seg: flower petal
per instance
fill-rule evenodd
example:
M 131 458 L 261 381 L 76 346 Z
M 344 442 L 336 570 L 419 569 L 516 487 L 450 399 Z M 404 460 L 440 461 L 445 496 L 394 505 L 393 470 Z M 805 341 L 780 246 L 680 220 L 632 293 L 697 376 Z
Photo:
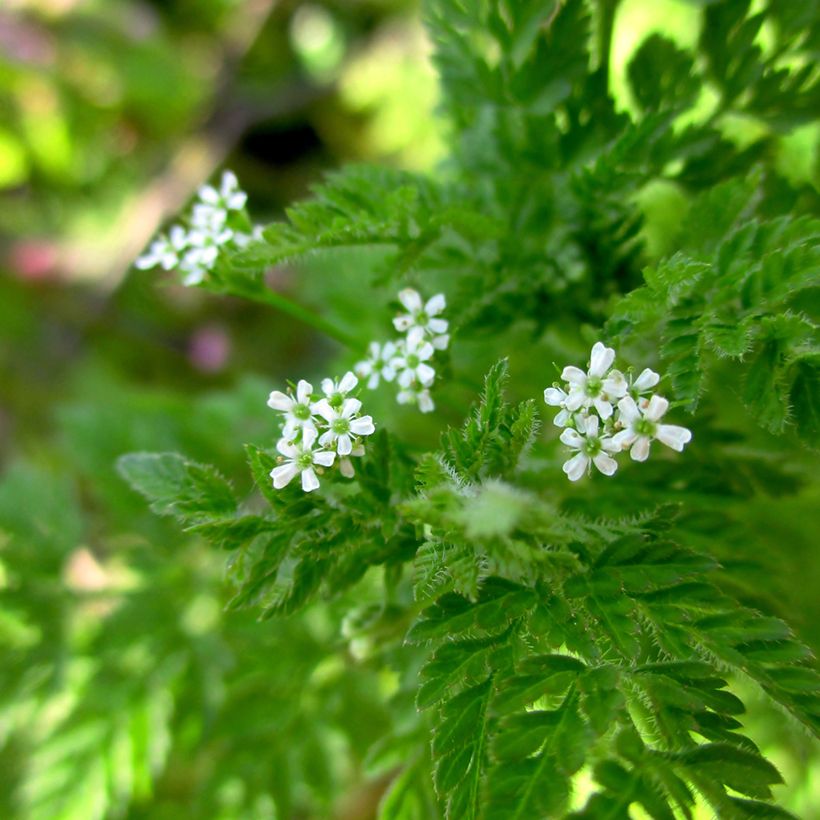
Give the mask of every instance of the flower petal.
M 397 345 L 392 342 L 385 342 L 382 347 L 380 355 L 381 359 L 385 361 L 389 361 L 394 355 L 398 349 Z M 374 358 L 379 358 L 379 354 Z
M 614 361 L 615 355 L 614 349 L 605 347 L 602 342 L 596 342 L 591 351 L 589 371 L 589 376 L 601 377 L 608 371 Z
M 312 426 L 304 426 L 302 434 L 302 445 L 304 450 L 311 450 L 316 440 L 318 433 L 316 429 Z
M 573 386 L 570 390 L 565 399 L 564 404 L 567 410 L 574 412 L 578 410 L 586 401 L 586 397 L 582 389 Z
M 427 327 L 430 333 L 438 335 L 446 333 L 448 329 L 449 325 L 448 321 L 440 318 L 430 318 L 427 324 Z
M 651 440 L 646 436 L 638 436 L 631 449 L 630 454 L 632 459 L 639 462 L 643 462 L 647 460 L 650 452 L 650 446 Z
M 337 441 L 337 452 L 342 456 L 349 455 L 352 450 L 352 442 L 350 436 L 346 433 L 338 436 Z
M 361 408 L 362 404 L 360 400 L 353 398 L 348 398 L 344 400 L 340 413 L 341 416 L 348 419 L 357 413 Z
M 617 462 L 612 457 L 605 453 L 602 452 L 595 455 L 592 460 L 597 469 L 603 474 L 607 476 L 613 475 L 617 469 Z
M 641 417 L 641 414 L 634 400 L 631 396 L 624 396 L 618 403 L 618 408 L 620 412 L 620 420 L 626 424 L 630 425 Z
M 346 394 L 353 390 L 358 385 L 358 379 L 354 373 L 349 370 L 342 378 L 339 383 L 339 392 Z
M 560 388 L 551 387 L 544 390 L 544 400 L 547 405 L 554 406 L 560 406 L 568 395 Z
M 313 455 L 313 462 L 325 467 L 331 467 L 335 458 L 335 453 L 324 450 L 318 450 Z
M 335 385 L 332 379 L 328 378 L 324 378 L 320 383 L 321 389 L 325 396 L 330 397 L 335 391 Z
M 589 459 L 587 455 L 583 453 L 579 453 L 564 463 L 562 469 L 568 477 L 570 481 L 578 481 L 584 474 L 589 463 Z
M 269 473 L 273 480 L 273 485 L 275 489 L 281 489 L 287 485 L 295 476 L 299 472 L 295 462 L 290 462 L 276 467 Z
M 561 378 L 572 385 L 576 385 L 582 387 L 586 384 L 587 376 L 582 370 L 574 366 L 566 366 L 561 373 Z
M 596 398 L 592 401 L 602 420 L 605 420 L 611 417 L 613 413 L 613 409 L 611 403 L 601 398 Z
M 618 370 L 612 370 L 603 381 L 602 388 L 609 399 L 614 399 L 622 397 L 626 394 L 628 387 L 627 381 L 622 373 Z
M 286 438 L 282 438 L 277 443 L 276 448 L 279 453 L 288 458 L 295 458 L 298 454 L 297 448 Z
M 422 385 L 428 386 L 431 385 L 435 378 L 436 371 L 431 367 L 423 362 L 418 365 L 416 369 L 417 376 Z
M 635 380 L 632 387 L 640 393 L 648 390 L 657 385 L 660 380 L 659 374 L 646 367 Z
M 375 427 L 371 416 L 367 415 L 357 419 L 352 420 L 350 423 L 351 432 L 356 435 L 372 435 L 375 431 Z
M 657 427 L 655 437 L 665 445 L 679 452 L 683 450 L 685 445 L 691 440 L 692 436 L 691 431 L 681 426 L 664 424 Z
M 560 441 L 566 445 L 579 450 L 584 444 L 584 439 L 582 435 L 580 435 L 578 431 L 572 428 L 565 428 L 560 435 Z
M 272 391 L 269 396 L 267 403 L 267 405 L 273 409 L 281 411 L 286 411 L 290 409 L 294 403 L 294 400 L 289 396 L 279 391 Z
M 379 372 L 373 372 L 370 376 L 367 383 L 367 387 L 372 390 L 377 388 L 380 380 Z
M 398 376 L 398 382 L 401 387 L 405 388 L 409 388 L 412 383 L 414 379 L 414 371 L 409 369 L 405 369 L 400 372 Z
M 422 301 L 418 292 L 410 288 L 406 288 L 399 292 L 398 299 L 405 308 L 412 313 L 419 312 L 422 308 Z
M 311 405 L 311 412 L 320 416 L 327 422 L 329 423 L 338 417 L 337 411 L 331 407 L 326 397 Z
M 341 474 L 346 478 L 354 478 L 355 472 L 350 458 L 345 457 L 345 458 L 340 459 L 339 464 Z
M 553 418 L 553 424 L 557 427 L 565 427 L 572 415 L 568 410 L 563 409 Z
M 301 481 L 302 485 L 302 489 L 306 492 L 310 492 L 318 489 L 320 485 L 317 476 L 312 468 L 307 469 L 302 471 Z
M 412 327 L 408 332 L 405 345 L 407 353 L 416 353 L 418 348 L 424 343 L 424 332 L 423 328 L 417 327 Z
M 299 403 L 306 404 L 313 392 L 313 388 L 311 384 L 304 380 L 300 380 L 297 384 L 297 400 Z
M 667 411 L 669 404 L 668 400 L 658 395 L 653 395 L 649 401 L 648 405 L 644 411 L 645 418 L 657 422 Z
M 395 329 L 400 332 L 406 332 L 413 324 L 413 319 L 410 315 L 403 314 L 393 319 L 393 324 Z
M 630 429 L 626 429 L 617 433 L 608 440 L 614 449 L 621 450 L 625 450 L 633 444 L 637 438 L 637 434 Z M 602 447 L 604 441 L 602 439 Z
M 391 382 L 395 379 L 396 371 L 392 364 L 389 364 L 382 369 L 381 375 L 386 382 Z
M 587 436 L 593 437 L 597 437 L 599 428 L 599 421 L 598 417 L 594 415 L 591 415 L 581 420 L 582 427 L 585 431 Z
M 428 390 L 423 390 L 418 393 L 417 399 L 419 410 L 423 413 L 430 413 L 436 408 Z
M 450 338 L 449 334 L 444 334 L 435 336 L 431 339 L 431 343 L 435 349 L 440 350 L 446 350 L 449 345 Z
M 427 302 L 423 310 L 430 316 L 434 316 L 442 312 L 446 307 L 446 301 L 445 296 L 442 292 L 431 297 Z

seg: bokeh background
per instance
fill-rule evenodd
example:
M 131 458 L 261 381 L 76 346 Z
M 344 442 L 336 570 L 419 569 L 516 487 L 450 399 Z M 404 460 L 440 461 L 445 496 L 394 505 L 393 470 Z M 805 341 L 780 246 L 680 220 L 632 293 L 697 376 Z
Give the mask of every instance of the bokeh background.
M 417 0 L 6 0 L 0 6 L 0 470 L 0 818 L 369 817 L 397 761 L 370 767 L 365 751 L 386 729 L 401 733 L 401 709 L 379 707 L 396 687 L 387 672 L 344 661 L 333 606 L 318 607 L 302 620 L 258 625 L 252 614 L 226 612 L 225 558 L 152 516 L 115 473 L 116 457 L 133 450 L 178 450 L 244 477 L 242 444 L 273 435 L 263 400 L 271 388 L 335 355 L 333 344 L 271 309 L 178 286 L 171 276 L 133 270 L 132 262 L 154 234 L 225 166 L 236 171 L 258 223 L 274 220 L 328 170 L 351 160 L 430 170 L 446 155 L 447 125 L 435 116 L 437 87 Z M 698 5 L 677 0 L 625 0 L 617 16 L 612 69 L 613 92 L 624 109 L 631 105 L 624 76 L 628 57 L 649 31 L 660 31 L 686 46 L 697 40 Z M 767 527 L 776 519 L 795 606 L 789 616 L 805 641 L 820 650 L 820 580 L 811 542 L 797 521 L 807 503 L 802 497 L 794 509 L 760 510 Z M 773 722 L 750 728 L 789 780 L 778 798 L 804 818 L 820 817 L 820 770 L 798 738 Z M 781 140 L 777 162 L 786 178 L 818 188 L 818 126 L 799 128 Z M 354 254 L 337 283 L 285 268 L 275 272 L 282 289 L 298 289 L 302 302 L 344 307 L 357 272 Z M 647 239 L 658 244 L 675 218 L 674 203 L 654 208 Z M 727 123 L 727 136 L 741 144 L 754 136 L 755 123 Z

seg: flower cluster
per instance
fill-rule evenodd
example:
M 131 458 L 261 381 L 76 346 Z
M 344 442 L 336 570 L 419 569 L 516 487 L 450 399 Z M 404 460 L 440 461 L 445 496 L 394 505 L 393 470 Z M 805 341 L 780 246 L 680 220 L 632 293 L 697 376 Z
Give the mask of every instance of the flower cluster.
M 375 389 L 382 379 L 386 382 L 396 381 L 399 387 L 397 401 L 401 404 L 416 404 L 423 413 L 433 412 L 435 406 L 429 391 L 437 374 L 431 363 L 437 350 L 444 351 L 449 345 L 448 322 L 440 316 L 447 305 L 443 294 L 437 294 L 425 302 L 417 291 L 407 288 L 398 293 L 398 298 L 406 312 L 394 318 L 393 323 L 396 330 L 404 334 L 404 338 L 382 343 L 371 342 L 368 349 L 368 358 L 355 365 L 355 371 L 362 378 L 367 380 L 367 388 Z
M 628 449 L 633 460 L 644 461 L 649 457 L 651 441 L 657 440 L 680 453 L 693 436 L 687 428 L 660 423 L 669 406 L 667 399 L 650 393 L 660 380 L 660 375 L 647 368 L 629 382 L 622 372 L 612 367 L 616 352 L 597 341 L 592 349 L 587 372 L 573 366 L 565 367 L 561 375 L 564 386 L 556 384 L 544 391 L 544 400 L 548 405 L 559 408 L 553 424 L 564 428 L 559 439 L 575 453 L 563 464 L 563 470 L 571 481 L 577 481 L 594 466 L 604 475 L 613 476 L 618 466 L 614 455 Z
M 179 269 L 183 275 L 183 285 L 192 286 L 202 283 L 215 266 L 221 247 L 242 248 L 256 235 L 245 210 L 247 195 L 239 189 L 237 178 L 231 171 L 224 171 L 219 189 L 206 185 L 199 189 L 197 200 L 192 207 L 186 226 L 172 225 L 167 235 L 161 235 L 153 241 L 148 250 L 136 260 L 135 266 L 140 269 L 150 269 L 158 266 L 166 270 Z
M 350 478 L 355 474 L 351 458 L 364 456 L 365 452 L 363 437 L 370 435 L 376 431 L 371 416 L 360 414 L 361 402 L 350 394 L 358 386 L 358 378 L 349 371 L 340 380 L 324 379 L 321 383 L 322 397 L 315 395 L 311 383 L 300 379 L 294 392 L 271 391 L 267 405 L 282 414 L 282 434 L 277 446 L 280 464 L 271 471 L 274 489 L 282 489 L 300 473 L 302 489 L 308 493 L 320 487 L 317 475 L 336 463 L 342 476 Z

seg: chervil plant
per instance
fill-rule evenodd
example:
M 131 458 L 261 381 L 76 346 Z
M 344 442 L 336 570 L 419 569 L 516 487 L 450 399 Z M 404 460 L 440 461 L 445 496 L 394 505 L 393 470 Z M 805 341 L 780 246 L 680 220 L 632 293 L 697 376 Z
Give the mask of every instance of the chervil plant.
M 271 619 L 305 611 L 322 600 L 340 602 L 338 637 L 346 661 L 391 675 L 380 699 L 394 720 L 369 753 L 370 772 L 391 774 L 379 808 L 381 818 L 743 818 L 792 816 L 771 801 L 782 774 L 762 753 L 744 717 L 774 713 L 808 733 L 820 730 L 820 685 L 811 654 L 778 614 L 791 614 L 775 561 L 755 575 L 754 564 L 781 547 L 760 523 L 759 499 L 810 491 L 818 429 L 820 349 L 816 321 L 820 226 L 816 181 L 785 169 L 790 136 L 820 111 L 820 79 L 816 65 L 820 12 L 814 4 L 783 0 L 698 2 L 699 35 L 690 47 L 653 33 L 630 56 L 627 95 L 615 102 L 609 67 L 618 0 L 431 0 L 425 7 L 452 150 L 439 172 L 428 175 L 359 166 L 338 171 L 253 241 L 187 242 L 216 250 L 207 274 L 193 276 L 180 256 L 188 284 L 267 303 L 305 321 L 341 345 L 321 395 L 304 379 L 289 393 L 270 385 L 271 429 L 246 444 L 255 491 L 239 494 L 216 468 L 176 454 L 131 454 L 120 460 L 120 473 L 164 515 L 229 552 L 233 605 Z M 287 262 L 326 300 L 314 314 L 294 295 L 269 289 L 265 271 Z M 183 239 L 172 232 L 148 257 L 169 268 Z M 541 427 L 542 395 L 556 424 Z M 362 314 L 385 335 L 360 332 Z M 353 250 L 357 269 L 339 285 Z M 299 710 L 299 697 L 270 709 Z M 339 297 L 348 287 L 358 307 Z

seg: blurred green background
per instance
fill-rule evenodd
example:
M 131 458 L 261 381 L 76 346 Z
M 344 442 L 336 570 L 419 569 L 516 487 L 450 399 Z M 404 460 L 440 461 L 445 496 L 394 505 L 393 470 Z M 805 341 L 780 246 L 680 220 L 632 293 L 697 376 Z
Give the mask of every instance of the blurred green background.
M 249 488 L 241 445 L 275 435 L 263 400 L 273 385 L 320 370 L 319 363 L 339 354 L 331 343 L 267 308 L 180 287 L 170 278 L 130 267 L 152 236 L 225 166 L 237 172 L 257 222 L 273 221 L 326 170 L 354 160 L 431 170 L 446 151 L 446 124 L 434 118 L 437 88 L 416 0 L 5 0 L 0 7 L 0 466 L 0 818 L 370 817 L 396 761 L 374 777 L 364 775 L 366 749 L 386 731 L 403 732 L 402 708 L 383 706 L 398 686 L 385 669 L 356 662 L 368 649 L 346 641 L 333 606 L 316 607 L 304 619 L 258 625 L 253 614 L 226 612 L 225 558 L 154 517 L 115 474 L 116 457 L 134 450 L 177 450 L 214 464 Z M 631 109 L 624 71 L 629 56 L 649 31 L 660 30 L 685 45 L 697 39 L 697 4 L 673 0 L 624 0 L 617 18 L 611 85 L 621 107 Z M 792 735 L 774 724 L 751 728 L 789 781 L 778 798 L 802 817 L 820 816 L 820 770 Z M 782 539 L 793 572 L 798 632 L 817 650 L 820 646 L 817 563 L 805 560 L 809 545 L 781 509 Z M 818 128 L 813 124 L 782 138 L 778 162 L 786 177 L 818 186 Z M 307 271 L 277 270 L 282 289 L 299 289 L 301 300 L 343 308 L 358 277 L 355 254 L 336 284 L 318 284 Z M 659 198 L 646 229 L 659 248 L 675 219 L 675 202 Z M 740 143 L 754 135 L 755 123 L 736 122 L 727 135 Z M 767 527 L 777 515 L 761 508 Z

